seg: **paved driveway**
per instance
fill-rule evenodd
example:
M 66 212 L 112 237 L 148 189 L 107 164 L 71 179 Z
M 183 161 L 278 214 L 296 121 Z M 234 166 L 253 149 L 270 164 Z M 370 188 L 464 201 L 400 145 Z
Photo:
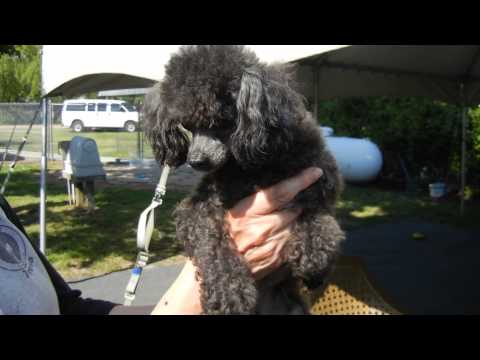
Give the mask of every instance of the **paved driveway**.
M 411 221 L 400 223 L 379 225 L 360 229 L 349 233 L 344 248 L 344 254 L 360 256 L 365 262 L 368 272 L 374 279 L 402 310 L 410 314 L 480 314 L 480 286 L 478 282 L 480 278 L 480 233 L 454 228 L 449 226 Z M 148 305 L 155 304 L 170 285 L 181 270 L 182 263 L 173 265 L 150 265 L 145 269 L 135 304 Z M 121 303 L 123 299 L 123 293 L 131 272 L 124 271 L 101 277 L 72 284 L 74 288 L 81 289 L 86 297 L 98 298 Z M 415 232 L 421 232 L 427 237 L 423 240 L 414 240 L 411 235 Z
M 153 305 L 157 303 L 168 288 L 181 271 L 183 264 L 165 265 L 157 265 L 153 264 L 145 267 L 136 295 L 134 305 Z M 79 282 L 70 283 L 72 288 L 81 290 L 84 297 L 106 300 L 118 303 L 123 303 L 123 299 L 125 289 L 130 277 L 130 271 L 127 270 Z
M 344 249 L 345 254 L 360 256 L 365 262 L 368 272 L 392 300 L 407 313 L 414 314 L 480 314 L 480 285 L 478 280 L 480 276 L 480 236 L 479 231 L 474 232 L 443 225 L 411 221 L 406 222 L 373 226 L 350 233 Z M 414 240 L 411 235 L 416 232 L 422 233 L 427 237 L 423 240 Z

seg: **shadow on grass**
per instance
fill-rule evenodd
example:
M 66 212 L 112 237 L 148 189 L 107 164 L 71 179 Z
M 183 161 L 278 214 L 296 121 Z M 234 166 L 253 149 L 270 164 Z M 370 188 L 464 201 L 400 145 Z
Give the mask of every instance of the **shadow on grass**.
M 134 261 L 136 256 L 136 230 L 139 215 L 151 200 L 151 193 L 143 190 L 131 191 L 127 189 L 116 189 L 110 188 L 96 194 L 96 201 L 98 209 L 90 213 L 82 209 L 72 208 L 68 206 L 49 207 L 48 219 L 50 233 L 56 235 L 49 241 L 49 254 L 57 253 L 71 257 L 83 259 L 79 265 L 81 267 L 86 267 L 113 255 L 128 261 Z M 183 198 L 182 194 L 168 193 L 163 205 L 155 210 L 155 229 L 151 242 L 152 260 L 161 259 L 176 255 L 182 250 L 175 237 L 175 227 L 173 223 L 171 214 L 177 202 Z
M 440 224 L 447 224 L 464 228 L 479 228 L 477 215 L 480 210 L 480 202 L 471 200 L 465 202 L 465 214 L 460 216 L 460 202 L 458 198 L 450 198 L 439 201 L 433 201 L 426 193 L 407 193 L 402 191 L 380 190 L 373 185 L 347 185 L 344 193 L 337 207 L 337 215 L 343 228 L 347 230 L 352 230 L 359 227 L 413 218 Z

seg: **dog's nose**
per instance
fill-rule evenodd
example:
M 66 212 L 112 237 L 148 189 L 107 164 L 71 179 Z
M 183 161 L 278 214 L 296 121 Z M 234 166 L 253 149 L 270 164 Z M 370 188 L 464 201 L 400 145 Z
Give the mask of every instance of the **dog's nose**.
M 188 164 L 193 168 L 197 170 L 204 171 L 208 170 L 209 168 L 209 163 L 208 159 L 204 158 L 194 158 L 189 160 L 188 159 Z

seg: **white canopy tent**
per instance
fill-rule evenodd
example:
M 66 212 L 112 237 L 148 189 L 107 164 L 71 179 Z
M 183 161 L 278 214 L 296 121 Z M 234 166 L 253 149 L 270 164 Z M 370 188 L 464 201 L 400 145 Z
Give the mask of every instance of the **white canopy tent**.
M 424 97 L 444 101 L 462 107 L 462 131 L 461 214 L 464 214 L 464 193 L 466 181 L 466 148 L 467 106 L 477 106 L 480 102 L 480 45 L 354 45 L 326 52 L 299 61 L 303 66 L 300 76 L 305 84 L 304 93 L 311 95 L 315 102 L 314 109 L 316 114 L 318 100 L 352 97 L 379 96 L 409 96 Z
M 388 45 L 356 45 L 321 54 L 317 54 L 309 59 L 298 60 L 304 67 L 305 76 L 309 79 L 316 79 L 321 86 L 317 89 L 319 99 L 329 99 L 356 96 L 417 96 L 431 98 L 457 104 L 475 105 L 480 103 L 480 46 L 455 45 L 451 46 L 434 46 L 424 45 L 420 46 Z M 461 84 L 465 87 L 460 91 Z M 313 81 L 309 82 L 313 87 Z
M 93 91 L 149 87 L 155 82 L 161 80 L 164 75 L 164 67 L 172 53 L 176 52 L 181 45 L 44 45 L 42 55 L 42 92 L 44 96 L 49 97 L 60 95 L 70 97 Z M 341 45 L 246 45 L 253 50 L 262 61 L 269 62 L 291 62 L 342 47 Z

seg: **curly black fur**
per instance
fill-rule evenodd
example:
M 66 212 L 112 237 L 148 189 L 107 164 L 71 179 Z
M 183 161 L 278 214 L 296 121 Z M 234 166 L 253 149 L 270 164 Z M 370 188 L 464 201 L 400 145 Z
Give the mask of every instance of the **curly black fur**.
M 178 239 L 184 243 L 188 256 L 192 257 L 199 270 L 203 310 L 207 314 L 244 314 L 289 311 L 287 303 L 282 310 L 274 310 L 267 304 L 273 292 L 287 292 L 289 298 L 296 297 L 296 282 L 300 279 L 309 287 L 318 287 L 333 266 L 344 234 L 334 218 L 335 204 L 343 185 L 335 160 L 327 150 L 319 129 L 305 108 L 304 100 L 295 89 L 294 69 L 281 65 L 268 65 L 261 63 L 253 53 L 242 46 L 205 46 L 183 46 L 167 65 L 165 79 L 147 96 L 144 107 L 145 129 L 159 163 L 177 166 L 187 162 L 193 167 L 207 173 L 193 195 L 180 203 L 175 212 Z M 286 250 L 286 265 L 267 279 L 255 282 L 242 257 L 237 254 L 226 230 L 224 220 L 225 211 L 255 191 L 255 187 L 266 188 L 311 166 L 323 168 L 324 177 L 296 197 L 288 207 L 300 207 L 305 209 L 294 225 L 292 238 Z M 191 143 L 186 134 L 186 128 L 194 135 Z

